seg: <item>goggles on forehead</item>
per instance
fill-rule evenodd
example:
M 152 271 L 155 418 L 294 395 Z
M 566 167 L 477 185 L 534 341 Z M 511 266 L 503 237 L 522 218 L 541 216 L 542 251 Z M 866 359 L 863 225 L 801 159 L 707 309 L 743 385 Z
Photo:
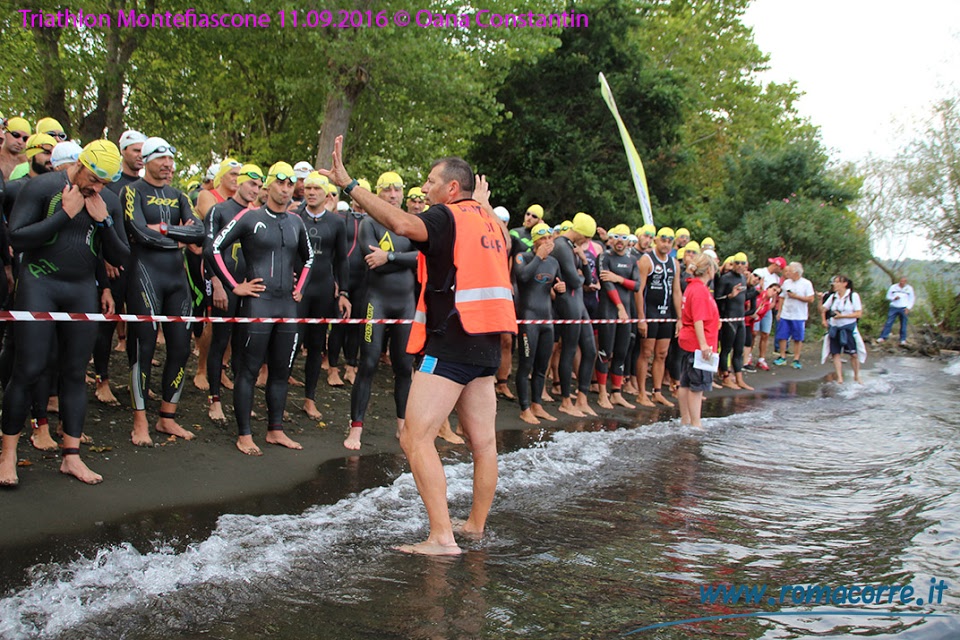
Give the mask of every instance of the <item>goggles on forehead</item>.
M 115 173 L 110 173 L 100 167 L 94 162 L 90 161 L 82 162 L 97 178 L 111 182 L 116 182 L 121 177 L 121 170 L 118 168 Z
M 248 171 L 250 172 L 241 173 L 240 176 L 245 176 L 253 180 L 264 181 L 264 176 L 252 171 Z
M 27 151 L 37 149 L 39 149 L 49 153 L 53 151 L 54 146 L 48 143 L 38 144 L 31 145 L 26 148 Z
M 67 140 L 67 134 L 61 131 L 59 132 L 52 131 L 48 132 L 45 132 L 49 135 L 62 141 Z
M 537 237 L 544 237 L 553 234 L 553 229 L 549 228 L 541 228 L 531 233 L 532 236 Z
M 280 172 L 281 173 L 274 174 L 270 177 L 274 177 L 278 181 L 283 182 L 288 181 L 293 184 L 296 180 L 296 176 Z
M 394 188 L 402 190 L 404 186 L 402 182 L 392 182 L 388 183 L 382 183 L 377 185 L 377 188 L 381 190 L 392 189 Z
M 674 239 L 674 236 L 665 235 L 661 235 L 656 237 L 659 238 L 657 239 L 671 241 L 671 243 Z
M 158 154 L 164 154 L 168 153 L 174 155 L 176 154 L 176 148 L 171 145 L 166 145 L 164 146 L 160 146 L 152 150 L 148 155 L 143 157 L 144 162 L 148 161 L 148 159 Z

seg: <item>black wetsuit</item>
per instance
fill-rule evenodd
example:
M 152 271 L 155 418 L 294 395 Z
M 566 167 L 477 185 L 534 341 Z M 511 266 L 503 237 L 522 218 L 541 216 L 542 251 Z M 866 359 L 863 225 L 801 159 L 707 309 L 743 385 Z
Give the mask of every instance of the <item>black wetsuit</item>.
M 368 217 L 361 222 L 359 229 L 359 247 L 364 256 L 370 253 L 369 246 L 377 246 L 393 254 L 394 259 L 374 269 L 368 269 L 366 300 L 363 316 L 368 319 L 413 319 L 415 311 L 416 263 L 418 253 L 409 239 L 389 231 L 372 218 Z M 413 357 L 405 352 L 411 328 L 408 324 L 365 324 L 361 338 L 359 367 L 351 394 L 351 426 L 362 426 L 371 391 L 373 378 L 385 338 L 389 332 L 391 361 L 394 374 L 394 395 L 397 418 L 404 418 L 412 373 Z
M 516 376 L 517 395 L 521 410 L 527 410 L 533 402 L 540 404 L 554 341 L 554 324 L 534 325 L 521 323 L 518 328 L 518 366 Z M 560 265 L 550 254 L 543 261 L 533 252 L 519 253 L 514 260 L 513 274 L 517 284 L 517 318 L 524 320 L 552 320 L 552 312 L 551 291 L 560 274 Z
M 311 214 L 304 203 L 297 211 L 304 223 L 313 251 L 313 265 L 310 280 L 303 292 L 303 297 L 299 305 L 299 316 L 306 318 L 338 318 L 337 288 L 349 294 L 349 270 L 347 252 L 347 229 L 344 219 L 334 212 L 327 211 L 318 216 Z M 307 325 L 303 335 L 307 353 L 305 365 L 304 397 L 315 401 L 317 383 L 320 377 L 323 356 L 326 346 L 327 324 L 317 325 Z
M 97 313 L 99 309 L 95 272 L 101 258 L 122 263 L 130 251 L 118 232 L 121 215 L 120 203 L 111 192 L 102 192 L 102 198 L 111 217 L 104 223 L 97 223 L 83 209 L 71 219 L 62 208 L 62 192 L 68 181 L 67 172 L 55 172 L 36 177 L 24 186 L 11 213 L 10 236 L 14 250 L 22 252 L 22 267 L 14 305 L 15 310 Z M 21 431 L 31 402 L 33 387 L 44 374 L 48 360 L 46 351 L 55 339 L 58 346 L 60 413 L 61 424 L 66 435 L 79 438 L 82 434 L 86 405 L 85 370 L 97 335 L 94 322 L 21 322 L 14 325 L 13 332 L 19 348 L 15 360 L 16 373 L 3 393 L 2 432 L 13 436 Z
M 617 301 L 622 303 L 629 318 L 636 319 L 635 292 L 639 290 L 639 268 L 637 262 L 627 254 L 620 256 L 612 252 L 605 252 L 598 257 L 598 271 L 607 270 L 626 279 L 624 283 L 603 282 L 599 302 L 599 317 L 605 319 L 618 319 Z M 621 389 L 622 378 L 625 374 L 625 365 L 631 345 L 631 333 L 635 323 L 603 324 L 599 326 L 599 352 L 597 362 L 597 371 L 601 374 L 609 373 L 613 376 L 612 389 L 615 393 Z
M 99 322 L 98 327 L 98 334 L 93 354 L 94 368 L 98 381 L 104 381 L 109 379 L 109 363 L 113 337 L 117 322 Z M 105 279 L 100 282 L 101 289 L 106 287 L 110 288 L 115 304 L 117 313 L 122 313 L 126 303 L 128 277 L 126 264 L 113 265 L 119 269 L 118 277 Z M 138 180 L 140 176 L 122 173 L 120 177 L 116 182 L 105 185 L 105 189 L 109 190 L 120 198 L 123 187 Z
M 743 319 L 746 300 L 746 277 L 732 270 L 723 274 L 716 279 L 715 290 L 714 294 L 721 318 L 741 318 L 732 322 L 722 322 L 720 330 L 720 358 L 719 373 L 726 373 L 731 367 L 735 373 L 741 373 L 743 364 L 743 351 L 745 343 L 745 327 Z M 737 285 L 744 285 L 736 296 L 728 297 Z
M 230 339 L 234 335 L 233 368 L 235 375 L 242 351 L 236 347 L 245 330 L 245 326 L 226 323 L 213 323 L 211 329 L 211 337 L 206 366 L 210 388 L 208 394 L 211 402 L 219 401 L 221 382 L 223 357 Z M 210 208 L 204 219 L 205 236 L 203 256 L 204 260 L 205 276 L 207 280 L 216 275 L 213 269 L 213 241 L 219 233 L 235 216 L 249 206 L 231 198 Z M 221 282 L 227 298 L 227 307 L 224 311 L 212 305 L 212 292 L 208 315 L 212 317 L 237 317 L 239 312 L 239 299 L 228 286 Z M 224 250 L 222 254 L 230 273 L 245 274 L 246 267 L 239 243 L 235 243 Z
M 239 315 L 244 317 L 261 318 L 274 317 L 297 318 L 297 304 L 293 297 L 295 291 L 302 291 L 310 276 L 313 254 L 303 222 L 297 214 L 273 211 L 264 206 L 243 212 L 227 224 L 214 239 L 212 247 L 214 271 L 226 288 L 232 291 L 241 281 L 261 278 L 265 289 L 258 296 L 241 296 Z M 234 389 L 234 404 L 239 436 L 251 435 L 251 415 L 255 382 L 261 365 L 266 361 L 268 365 L 268 378 L 266 392 L 269 430 L 281 430 L 291 367 L 299 344 L 297 324 L 277 323 L 254 323 L 247 326 Z M 244 274 L 230 273 L 224 253 L 238 241 L 247 267 Z M 300 275 L 295 274 L 299 267 Z
M 675 332 L 676 310 L 673 293 L 673 284 L 677 274 L 677 264 L 675 258 L 669 257 L 664 261 L 658 258 L 655 251 L 651 251 L 646 255 L 652 264 L 652 270 L 648 273 L 644 290 L 644 318 L 648 320 L 668 320 L 664 322 L 648 322 L 646 339 L 668 340 L 672 338 Z
M 142 179 L 125 186 L 121 197 L 131 249 L 127 298 L 127 311 L 132 314 L 169 315 L 189 315 L 193 306 L 183 252 L 178 243 L 201 245 L 204 237 L 203 225 L 185 194 L 169 186 L 156 187 Z M 131 369 L 131 392 L 134 410 L 144 411 L 148 392 L 152 361 L 156 345 L 158 327 L 156 322 L 128 323 L 127 353 Z M 162 400 L 167 403 L 178 404 L 185 380 L 185 366 L 190 353 L 190 323 L 170 322 L 162 325 L 167 350 L 162 380 Z M 165 222 L 169 227 L 166 236 L 146 226 Z
M 558 295 L 555 302 L 558 318 L 570 320 L 590 320 L 584 302 L 584 286 L 593 282 L 589 264 L 580 261 L 574 250 L 573 242 L 561 235 L 556 239 L 552 255 L 560 265 L 561 278 L 565 283 L 567 291 Z M 572 369 L 578 345 L 581 351 L 581 360 L 578 372 L 578 390 L 588 394 L 596 355 L 596 348 L 592 326 L 588 324 L 565 324 L 558 327 L 562 342 L 559 370 L 561 392 L 564 397 L 573 397 Z
M 363 318 L 366 312 L 366 278 L 368 269 L 359 244 L 359 227 L 366 214 L 350 211 L 344 215 L 336 211 L 336 215 L 343 217 L 345 222 L 348 268 L 348 277 L 346 289 L 350 293 L 351 305 L 351 318 Z M 337 368 L 341 351 L 343 352 L 345 363 L 357 368 L 360 339 L 363 329 L 362 325 L 337 324 L 331 328 L 328 340 L 328 358 L 330 366 Z

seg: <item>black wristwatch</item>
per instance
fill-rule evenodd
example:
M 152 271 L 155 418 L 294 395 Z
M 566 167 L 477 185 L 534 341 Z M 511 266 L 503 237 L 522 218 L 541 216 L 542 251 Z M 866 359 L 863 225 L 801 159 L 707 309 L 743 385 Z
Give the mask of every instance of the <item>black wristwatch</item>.
M 357 179 L 353 179 L 350 183 L 343 187 L 343 192 L 349 195 L 352 191 L 359 183 Z

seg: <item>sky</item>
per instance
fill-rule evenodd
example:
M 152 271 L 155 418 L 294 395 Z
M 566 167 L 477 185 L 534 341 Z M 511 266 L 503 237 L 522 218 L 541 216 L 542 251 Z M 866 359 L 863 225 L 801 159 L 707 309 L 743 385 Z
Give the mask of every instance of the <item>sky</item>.
M 796 81 L 804 95 L 797 104 L 798 111 L 821 128 L 822 141 L 837 162 L 858 162 L 870 155 L 889 159 L 907 143 L 929 115 L 933 104 L 944 97 L 960 95 L 960 0 L 755 0 L 744 16 L 744 23 L 753 28 L 755 43 L 770 57 L 769 70 L 760 77 L 764 81 Z M 905 242 L 895 239 L 879 240 L 873 248 L 881 258 L 929 258 L 924 239 L 915 237 Z

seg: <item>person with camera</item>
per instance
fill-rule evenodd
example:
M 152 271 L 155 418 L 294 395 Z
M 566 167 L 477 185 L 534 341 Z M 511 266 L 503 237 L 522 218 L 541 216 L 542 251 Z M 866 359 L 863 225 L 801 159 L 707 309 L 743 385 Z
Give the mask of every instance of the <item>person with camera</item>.
M 823 303 L 821 315 L 823 325 L 828 328 L 829 353 L 832 357 L 838 384 L 843 382 L 843 378 L 841 357 L 843 353 L 850 354 L 855 382 L 862 384 L 860 373 L 861 356 L 865 359 L 865 353 L 860 346 L 862 342 L 859 338 L 857 323 L 862 314 L 862 306 L 860 297 L 853 289 L 853 282 L 846 276 L 840 275 L 832 279 L 832 292 Z

